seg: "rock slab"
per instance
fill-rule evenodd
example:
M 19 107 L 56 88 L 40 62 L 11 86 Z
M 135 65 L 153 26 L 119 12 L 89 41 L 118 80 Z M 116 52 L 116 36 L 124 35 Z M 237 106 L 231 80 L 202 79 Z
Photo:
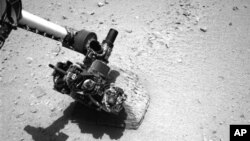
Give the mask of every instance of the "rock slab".
M 124 107 L 126 115 L 127 115 L 125 121 L 124 119 L 125 125 L 125 127 L 128 129 L 136 129 L 139 127 L 143 120 L 150 102 L 150 98 L 145 89 L 140 81 L 139 76 L 134 73 L 127 70 L 117 69 L 114 70 L 119 70 L 117 71 L 121 73 L 120 74 L 117 78 L 115 83 L 117 87 L 118 86 L 121 87 L 127 95 L 128 97 L 124 104 Z

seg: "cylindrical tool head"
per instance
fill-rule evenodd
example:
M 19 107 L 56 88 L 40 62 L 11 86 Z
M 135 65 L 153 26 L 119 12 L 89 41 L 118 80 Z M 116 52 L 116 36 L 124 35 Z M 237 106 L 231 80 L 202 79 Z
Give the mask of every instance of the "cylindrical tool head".
M 114 29 L 111 28 L 108 33 L 108 35 L 107 35 L 105 40 L 103 41 L 108 44 L 108 46 L 112 48 L 113 46 L 113 44 L 118 34 L 118 31 Z
M 75 50 L 76 51 L 85 55 L 86 55 L 87 51 L 87 47 L 90 43 L 91 41 L 96 40 L 97 40 L 97 36 L 94 32 L 90 32 L 85 30 L 81 30 L 77 32 L 76 33 L 74 37 L 74 40 L 73 47 Z

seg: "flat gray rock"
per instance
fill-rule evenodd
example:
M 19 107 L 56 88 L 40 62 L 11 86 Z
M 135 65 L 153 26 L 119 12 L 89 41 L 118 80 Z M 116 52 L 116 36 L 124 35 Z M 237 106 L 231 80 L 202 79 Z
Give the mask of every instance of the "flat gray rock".
M 117 77 L 115 81 L 115 85 L 121 87 L 127 95 L 128 96 L 126 102 L 125 100 L 124 106 L 126 117 L 124 120 L 125 126 L 125 128 L 130 129 L 137 129 L 140 125 L 141 124 L 146 113 L 147 109 L 149 105 L 150 98 L 146 91 L 143 87 L 141 82 L 140 81 L 138 76 L 132 72 L 127 70 L 123 70 L 116 67 L 112 67 L 113 69 L 110 74 L 112 79 L 112 74 L 116 74 Z

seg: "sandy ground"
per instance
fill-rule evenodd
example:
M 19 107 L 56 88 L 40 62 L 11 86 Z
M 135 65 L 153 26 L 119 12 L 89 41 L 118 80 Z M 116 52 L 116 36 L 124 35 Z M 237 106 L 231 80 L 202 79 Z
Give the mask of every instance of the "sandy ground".
M 52 90 L 53 85 L 51 75 L 52 71 L 47 64 L 65 60 L 80 61 L 84 59 L 82 55 L 61 47 L 61 44 L 51 40 L 20 29 L 12 32 L 8 40 L 0 53 L 0 119 L 0 141 L 44 141 L 49 140 L 66 141 L 104 140 L 159 141 L 163 140 L 176 141 L 229 141 L 229 124 L 250 124 L 250 19 L 250 2 L 246 0 L 181 0 L 177 1 L 173 0 L 107 0 L 108 3 L 101 7 L 97 7 L 98 0 L 52 0 L 31 0 L 23 0 L 24 9 L 42 17 L 49 19 L 64 26 L 72 27 L 79 30 L 84 29 L 91 30 L 97 33 L 100 41 L 104 39 L 110 27 L 120 31 L 110 61 L 111 65 L 129 69 L 139 75 L 151 98 L 149 109 L 142 124 L 138 130 L 123 130 L 109 127 L 91 126 L 67 118 L 67 110 L 71 108 L 73 100 L 69 97 L 58 93 Z

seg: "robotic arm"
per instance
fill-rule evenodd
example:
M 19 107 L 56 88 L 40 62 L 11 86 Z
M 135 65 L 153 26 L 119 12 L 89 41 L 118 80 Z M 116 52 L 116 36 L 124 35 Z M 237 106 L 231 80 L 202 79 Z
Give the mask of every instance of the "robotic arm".
M 65 62 L 58 62 L 56 66 L 50 64 L 49 66 L 54 69 L 53 75 L 54 89 L 61 93 L 69 95 L 76 100 L 90 107 L 94 107 L 99 110 L 102 110 L 109 113 L 117 113 L 121 111 L 123 107 L 123 103 L 127 97 L 121 88 L 113 86 L 115 85 L 107 80 L 110 69 L 107 63 L 112 51 L 114 41 L 119 32 L 112 28 L 101 44 L 97 40 L 97 35 L 93 32 L 85 30 L 76 31 L 72 29 L 68 29 L 59 25 L 53 23 L 30 13 L 22 9 L 22 5 L 21 0 L 0 0 L 0 49 L 10 33 L 14 29 L 21 28 L 61 42 L 64 47 L 71 49 L 85 55 L 83 62 L 76 65 L 69 61 Z
M 21 0 L 0 0 L 0 34 L 1 48 L 3 45 L 5 40 L 13 29 L 17 29 L 17 27 L 30 31 L 55 40 L 63 42 L 63 46 L 72 49 L 85 55 L 87 50 L 86 48 L 88 41 L 93 40 L 97 40 L 97 36 L 95 33 L 84 30 L 83 30 L 76 32 L 75 30 L 71 29 L 66 29 L 66 28 L 46 20 L 30 13 L 24 10 L 22 10 L 22 5 Z

